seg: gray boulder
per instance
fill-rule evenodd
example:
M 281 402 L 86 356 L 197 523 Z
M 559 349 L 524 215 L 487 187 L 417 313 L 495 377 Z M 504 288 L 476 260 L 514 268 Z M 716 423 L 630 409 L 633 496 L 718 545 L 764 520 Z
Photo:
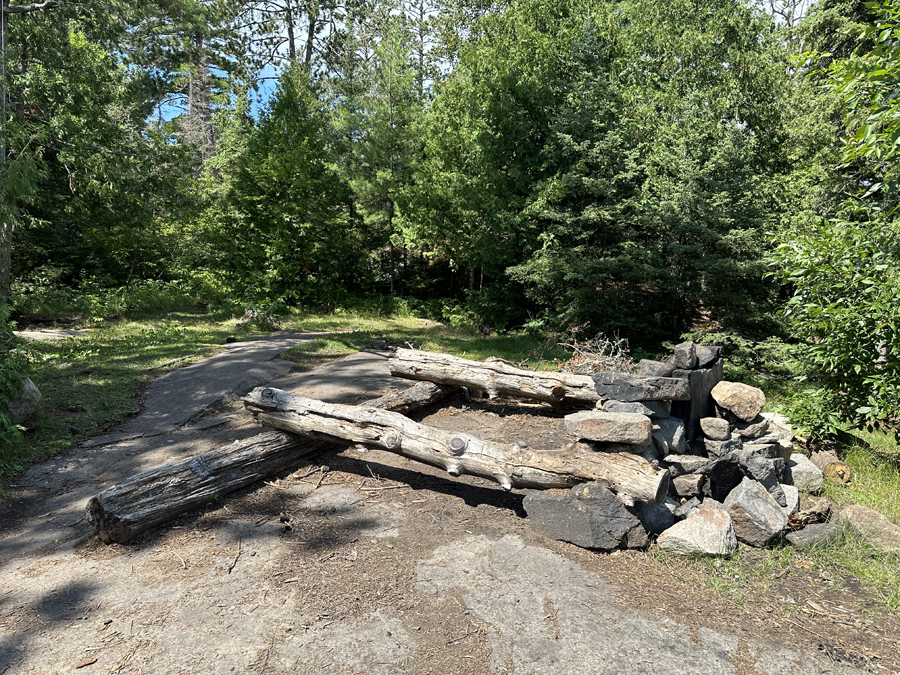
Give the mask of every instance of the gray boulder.
M 688 382 L 684 379 L 665 377 L 649 377 L 613 372 L 591 374 L 596 390 L 602 399 L 612 399 L 620 401 L 690 400 L 690 393 Z
M 562 495 L 539 491 L 530 493 L 523 499 L 523 505 L 528 515 L 531 526 L 536 531 L 558 540 L 566 541 L 585 548 L 608 550 L 625 547 L 638 548 L 647 545 L 647 534 L 638 518 L 628 510 L 616 496 L 599 483 L 587 483 L 575 487 Z
M 645 502 L 637 501 L 634 506 L 628 510 L 633 512 L 639 520 L 644 528 L 648 533 L 658 535 L 674 525 L 675 521 L 675 517 L 672 511 L 664 504 L 650 504 Z
M 702 494 L 702 488 L 707 478 L 702 474 L 685 474 L 687 475 L 678 476 L 672 479 L 672 485 L 676 493 L 679 497 L 685 498 L 696 497 Z
M 39 390 L 30 378 L 26 378 L 24 384 L 23 390 L 17 399 L 9 405 L 9 414 L 11 422 L 15 425 L 21 425 L 40 408 L 40 403 L 42 396 Z
M 683 521 L 677 523 L 661 534 L 657 541 L 660 548 L 676 554 L 687 554 L 698 553 L 706 555 L 730 555 L 737 547 L 737 541 L 731 518 L 727 512 L 708 506 L 702 506 Z
M 745 477 L 745 472 L 737 456 L 732 452 L 708 462 L 703 471 L 707 477 L 707 481 L 703 488 L 703 492 L 706 497 L 710 497 L 718 501 L 723 502 L 733 489 L 739 485 Z
M 740 540 L 754 547 L 763 547 L 787 526 L 788 520 L 782 508 L 762 485 L 749 478 L 745 478 L 729 495 L 723 504 L 731 517 L 736 535 Z
M 733 434 L 731 438 L 721 441 L 706 439 L 702 439 L 702 446 L 710 457 L 719 457 L 742 449 L 743 443 L 739 435 Z
M 675 369 L 673 365 L 655 360 L 641 359 L 638 364 L 638 375 L 642 376 L 657 377 L 670 377 Z
M 736 424 L 736 428 L 742 439 L 756 439 L 761 437 L 768 431 L 769 425 L 769 421 L 765 418 L 761 416 L 757 416 L 752 422 L 740 422 Z
M 718 406 L 734 415 L 737 419 L 747 422 L 753 421 L 764 408 L 766 401 L 764 393 L 760 389 L 741 383 L 721 381 L 711 390 L 711 395 Z
M 704 436 L 708 439 L 716 441 L 725 441 L 731 438 L 731 424 L 726 420 L 721 418 L 711 417 L 705 417 L 700 419 L 700 426 Z
M 786 496 L 779 482 L 772 461 L 745 449 L 736 453 L 746 474 L 761 484 L 772 496 L 779 505 L 783 508 L 787 506 Z
M 685 426 L 683 421 L 677 418 L 669 417 L 670 418 L 657 419 L 653 425 L 652 430 L 652 439 L 662 457 L 669 454 L 684 454 L 686 449 Z
M 801 530 L 789 533 L 786 537 L 788 541 L 796 547 L 802 550 L 807 550 L 824 545 L 838 538 L 841 534 L 843 530 L 843 526 L 837 521 L 832 521 L 827 523 L 813 524 L 808 525 Z
M 790 482 L 802 492 L 816 492 L 820 490 L 824 483 L 824 477 L 822 471 L 812 463 L 812 461 L 804 455 L 799 453 L 793 453 L 787 463 L 787 471 Z
M 626 402 L 611 400 L 602 403 L 602 409 L 607 412 L 640 414 L 652 418 L 666 418 L 670 416 L 670 410 L 671 404 L 667 401 L 640 401 Z
M 666 361 L 676 369 L 692 370 L 698 367 L 698 360 L 695 345 L 692 341 L 686 341 L 675 346 L 673 355 Z
M 781 458 L 782 451 L 778 444 L 774 442 L 760 442 L 760 439 L 753 439 L 751 440 L 744 440 L 742 444 L 742 448 L 747 451 L 765 458 L 770 459 Z
M 695 351 L 698 359 L 697 368 L 707 368 L 722 356 L 722 348 L 717 346 L 713 346 L 695 345 Z
M 838 519 L 839 523 L 847 525 L 860 534 L 872 547 L 885 552 L 900 552 L 900 528 L 874 509 L 859 505 L 851 505 L 841 510 Z
M 701 473 L 709 460 L 706 458 L 693 455 L 668 455 L 663 458 L 663 462 L 668 466 L 670 473 L 673 477 L 695 473 Z
M 580 439 L 603 442 L 642 446 L 650 443 L 652 426 L 650 419 L 644 415 L 628 413 L 613 413 L 602 411 L 593 410 L 575 413 L 565 416 L 565 426 L 569 433 Z

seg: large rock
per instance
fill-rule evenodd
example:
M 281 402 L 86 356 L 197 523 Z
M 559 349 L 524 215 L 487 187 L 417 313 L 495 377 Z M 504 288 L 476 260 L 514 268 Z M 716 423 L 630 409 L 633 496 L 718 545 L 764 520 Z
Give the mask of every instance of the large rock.
M 787 526 L 788 518 L 782 508 L 762 485 L 749 478 L 745 478 L 726 498 L 724 505 L 732 519 L 735 532 L 738 539 L 752 546 L 763 547 Z
M 653 504 L 637 501 L 634 506 L 628 510 L 633 512 L 639 520 L 644 528 L 648 533 L 658 535 L 672 526 L 675 522 L 675 517 L 672 510 L 664 504 Z
M 690 341 L 686 341 L 675 346 L 673 355 L 666 361 L 676 369 L 692 370 L 698 367 L 698 361 L 695 344 Z
M 660 454 L 664 456 L 670 454 L 684 454 L 686 448 L 685 429 L 684 423 L 681 419 L 670 417 L 669 418 L 657 419 L 652 429 L 652 439 Z
M 645 401 L 625 402 L 612 400 L 608 400 L 602 403 L 602 410 L 614 413 L 623 413 L 640 414 L 652 418 L 666 418 L 670 416 L 670 412 L 671 404 L 667 401 Z
M 769 425 L 769 421 L 765 418 L 761 416 L 757 416 L 752 422 L 740 422 L 735 426 L 742 439 L 757 439 L 764 435 L 768 431 Z
M 782 457 L 785 461 L 788 460 L 793 452 L 793 446 L 791 440 L 782 436 L 777 430 L 773 430 L 770 421 L 770 430 L 759 438 L 743 440 L 745 445 L 764 446 L 770 446 L 767 450 L 769 457 Z
M 745 449 L 736 453 L 746 474 L 762 485 L 782 508 L 787 507 L 786 496 L 780 484 L 772 461 Z
M 701 506 L 685 520 L 677 523 L 660 535 L 657 541 L 659 548 L 678 554 L 730 555 L 737 547 L 737 541 L 731 518 L 727 512 L 708 506 Z
M 738 434 L 733 434 L 731 438 L 722 441 L 707 439 L 702 439 L 702 446 L 710 457 L 719 457 L 743 449 L 743 443 Z
M 698 473 L 702 473 L 709 460 L 706 458 L 693 455 L 666 455 L 663 459 L 670 472 L 673 477 L 689 474 Z
M 900 552 L 900 528 L 874 509 L 859 505 L 851 505 L 841 510 L 839 517 L 839 523 L 848 525 L 862 536 L 865 541 L 878 550 L 888 552 Z
M 706 480 L 706 476 L 702 474 L 686 474 L 672 479 L 672 485 L 676 493 L 679 497 L 686 498 L 696 497 L 702 494 L 702 488 Z
M 804 455 L 799 453 L 793 453 L 787 463 L 788 473 L 790 478 L 790 482 L 802 492 L 816 492 L 822 488 L 824 481 L 824 477 L 822 471 L 812 463 L 812 461 Z
M 591 376 L 595 383 L 595 388 L 601 399 L 612 399 L 625 402 L 629 401 L 690 400 L 690 392 L 687 380 L 678 378 L 662 377 L 646 377 L 614 372 L 595 373 Z
M 744 450 L 768 459 L 782 458 L 782 450 L 776 442 L 760 442 L 760 439 L 755 439 L 748 441 L 743 441 L 742 448 Z
M 10 420 L 15 425 L 21 425 L 40 408 L 40 403 L 42 396 L 39 390 L 30 378 L 25 378 L 24 387 L 22 392 L 18 398 L 10 404 L 9 409 Z
M 707 463 L 703 471 L 707 476 L 707 481 L 703 488 L 703 494 L 718 501 L 723 502 L 727 497 L 742 481 L 745 477 L 745 473 L 737 456 L 733 453 L 729 453 Z
M 741 383 L 722 381 L 715 385 L 711 391 L 714 401 L 723 409 L 729 412 L 739 419 L 745 422 L 752 422 L 762 411 L 766 402 L 765 396 L 761 389 Z
M 628 413 L 614 413 L 594 410 L 575 413 L 565 416 L 565 425 L 570 434 L 580 439 L 603 442 L 641 446 L 649 444 L 651 439 L 652 424 L 649 418 L 643 415 Z
M 670 364 L 653 360 L 643 359 L 638 362 L 638 375 L 642 376 L 657 377 L 670 377 L 676 367 Z
M 838 538 L 841 534 L 843 530 L 843 526 L 837 521 L 832 521 L 827 523 L 813 524 L 808 525 L 801 530 L 789 533 L 786 538 L 791 543 L 796 547 L 803 550 L 807 550 L 824 545 Z
M 786 434 L 789 438 L 793 436 L 793 428 L 790 424 L 789 418 L 781 413 L 771 412 L 764 412 L 760 414 L 768 420 L 769 420 L 771 426 L 780 432 Z
M 716 441 L 725 441 L 731 438 L 731 424 L 726 420 L 721 418 L 711 417 L 704 417 L 699 420 L 701 430 L 704 436 L 708 439 Z
M 705 368 L 709 367 L 718 359 L 722 356 L 722 348 L 718 346 L 713 346 L 695 345 L 695 351 L 698 359 L 697 368 Z
M 530 493 L 523 499 L 523 505 L 528 515 L 530 524 L 534 530 L 558 540 L 566 541 L 585 548 L 610 550 L 622 547 L 636 548 L 645 546 L 648 540 L 647 534 L 638 518 L 627 510 L 618 498 L 599 483 L 588 483 L 574 487 L 563 495 L 540 491 Z

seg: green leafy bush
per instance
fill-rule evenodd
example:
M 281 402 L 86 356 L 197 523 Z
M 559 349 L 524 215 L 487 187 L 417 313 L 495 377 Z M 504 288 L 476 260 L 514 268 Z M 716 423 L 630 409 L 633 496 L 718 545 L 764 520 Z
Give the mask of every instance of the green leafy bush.
M 896 351 L 900 334 L 900 238 L 895 225 L 879 219 L 865 222 L 825 220 L 812 230 L 781 245 L 777 251 L 776 262 L 782 282 L 790 285 L 794 292 L 784 311 L 800 341 L 795 352 L 805 367 L 803 377 L 811 385 L 799 398 L 795 407 L 795 422 L 820 432 L 832 433 L 841 422 L 859 426 L 896 425 L 900 416 L 900 354 Z
M 14 403 L 22 392 L 28 369 L 28 362 L 22 352 L 16 348 L 16 342 L 13 334 L 14 324 L 9 321 L 9 307 L 0 302 L 0 448 L 10 445 L 20 438 L 20 429 L 14 425 L 9 413 L 10 405 Z

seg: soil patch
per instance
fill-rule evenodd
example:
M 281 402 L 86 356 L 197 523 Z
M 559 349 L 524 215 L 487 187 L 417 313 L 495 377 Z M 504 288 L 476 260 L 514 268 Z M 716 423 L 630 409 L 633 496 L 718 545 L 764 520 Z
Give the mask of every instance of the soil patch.
M 739 603 L 706 562 L 639 551 L 599 554 L 532 533 L 522 508 L 523 491 L 506 491 L 479 477 L 450 478 L 441 471 L 389 453 L 356 446 L 325 453 L 273 479 L 219 499 L 127 545 L 104 546 L 93 539 L 44 539 L 0 561 L 0 672 L 63 673 L 96 658 L 83 672 L 286 673 L 656 673 L 661 665 L 676 673 L 900 672 L 900 621 L 880 611 L 873 597 L 853 581 L 815 570 L 798 554 L 769 580 L 745 582 L 745 599 Z M 560 411 L 549 406 L 458 397 L 416 417 L 427 424 L 544 450 L 569 442 Z M 142 448 L 120 444 L 91 450 L 95 453 L 133 453 L 152 464 L 254 431 L 246 416 L 221 401 L 216 413 Z M 347 398 L 376 394 L 377 385 L 351 381 L 344 360 L 273 384 L 311 393 L 335 373 L 347 373 Z M 37 505 L 41 490 L 63 493 L 60 475 L 41 474 L 35 466 L 28 485 Z M 54 513 L 33 512 L 29 523 L 54 519 Z M 759 551 L 742 551 L 750 566 Z M 1 524 L 3 541 L 17 534 Z

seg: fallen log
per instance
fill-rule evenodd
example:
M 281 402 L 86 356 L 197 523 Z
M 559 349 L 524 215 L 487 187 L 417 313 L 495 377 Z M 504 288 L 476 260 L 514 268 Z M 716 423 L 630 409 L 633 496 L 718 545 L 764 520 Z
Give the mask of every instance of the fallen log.
M 670 474 L 634 454 L 596 452 L 584 443 L 576 443 L 554 452 L 533 451 L 516 445 L 485 441 L 464 433 L 450 432 L 417 423 L 400 414 L 380 410 L 372 406 L 352 406 L 329 404 L 313 399 L 290 395 L 275 388 L 257 388 L 244 397 L 245 406 L 252 411 L 259 422 L 267 426 L 324 440 L 369 444 L 443 469 L 455 477 L 465 473 L 494 480 L 507 490 L 515 487 L 545 489 L 570 487 L 585 481 L 606 481 L 624 502 L 636 500 L 658 503 L 666 497 Z
M 471 361 L 443 354 L 417 350 L 398 349 L 389 361 L 391 375 L 408 379 L 429 381 L 442 384 L 462 386 L 486 392 L 490 398 L 506 395 L 528 398 L 553 404 L 572 403 L 596 403 L 599 399 L 593 379 L 588 376 L 556 372 L 540 372 L 519 369 L 502 361 Z
M 333 442 L 322 442 L 285 433 L 270 431 L 167 465 L 137 474 L 91 498 L 86 507 L 88 520 L 103 543 L 125 543 L 141 533 L 206 504 L 211 500 L 296 465 L 303 459 L 336 446 Z M 363 404 L 368 409 L 383 409 L 401 412 L 412 412 L 448 396 L 455 388 L 427 383 L 420 383 L 401 391 L 392 392 Z

